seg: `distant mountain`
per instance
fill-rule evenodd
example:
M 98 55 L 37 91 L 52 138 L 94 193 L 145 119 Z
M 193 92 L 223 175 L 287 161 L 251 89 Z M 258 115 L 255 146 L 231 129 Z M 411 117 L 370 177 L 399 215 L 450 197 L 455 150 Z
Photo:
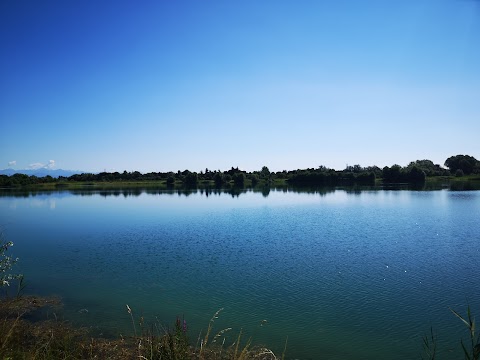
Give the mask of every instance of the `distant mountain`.
M 17 173 L 24 174 L 30 176 L 44 177 L 49 175 L 57 179 L 59 176 L 68 177 L 75 174 L 79 174 L 84 173 L 84 171 L 72 170 L 53 169 L 45 168 L 41 168 L 32 170 L 32 169 L 17 170 L 9 168 L 11 169 L 6 169 L 0 170 L 0 175 L 5 175 L 10 176 Z

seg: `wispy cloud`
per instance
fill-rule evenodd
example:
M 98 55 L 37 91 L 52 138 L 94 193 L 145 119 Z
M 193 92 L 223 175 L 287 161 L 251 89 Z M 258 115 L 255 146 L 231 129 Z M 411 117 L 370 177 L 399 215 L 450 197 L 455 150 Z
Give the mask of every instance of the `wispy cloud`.
M 46 164 L 38 162 L 37 163 L 33 163 L 29 165 L 29 169 L 33 170 L 42 169 L 40 168 L 49 169 L 54 169 L 55 165 L 55 160 L 48 160 L 50 161 Z
M 36 170 L 41 168 L 45 166 L 43 163 L 33 163 L 29 165 L 29 169 Z
M 16 160 L 15 160 L 8 162 L 8 166 L 11 167 L 16 166 Z

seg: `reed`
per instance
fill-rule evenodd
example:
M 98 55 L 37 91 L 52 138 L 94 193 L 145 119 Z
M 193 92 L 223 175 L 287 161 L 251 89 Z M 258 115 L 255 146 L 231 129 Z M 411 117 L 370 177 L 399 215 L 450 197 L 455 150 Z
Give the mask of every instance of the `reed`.
M 425 360 L 435 360 L 436 356 L 437 341 L 433 331 L 433 327 L 430 327 L 430 335 L 425 334 L 423 338 L 423 344 L 424 354 L 422 354 L 422 359 Z
M 468 329 L 469 335 L 469 343 L 467 346 L 461 339 L 461 346 L 463 350 L 464 354 L 466 360 L 476 360 L 480 359 L 480 334 L 476 335 L 476 326 L 475 319 L 472 315 L 470 308 L 470 306 L 467 306 L 467 314 L 466 318 L 463 317 L 458 313 L 452 309 L 449 310 L 459 319 L 465 324 Z

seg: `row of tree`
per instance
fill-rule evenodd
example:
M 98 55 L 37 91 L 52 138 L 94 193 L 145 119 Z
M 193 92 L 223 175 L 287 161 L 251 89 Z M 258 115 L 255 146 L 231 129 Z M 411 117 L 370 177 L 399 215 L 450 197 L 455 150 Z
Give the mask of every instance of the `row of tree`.
M 86 173 L 73 175 L 69 177 L 61 177 L 57 179 L 50 176 L 43 177 L 29 176 L 21 174 L 15 174 L 11 176 L 0 175 L 0 187 L 14 187 L 56 182 L 61 183 L 70 183 L 81 182 L 85 183 L 147 181 L 164 181 L 171 186 L 180 182 L 189 187 L 194 187 L 201 183 L 214 183 L 217 188 L 229 183 L 242 188 L 248 181 L 254 186 L 260 183 L 268 184 L 277 179 L 282 179 L 293 185 L 323 185 L 327 186 L 348 185 L 373 185 L 378 178 L 387 183 L 420 183 L 425 181 L 426 177 L 455 175 L 460 176 L 472 174 L 480 174 L 480 162 L 470 155 L 457 155 L 448 158 L 445 162 L 446 169 L 428 160 L 417 160 L 404 167 L 399 165 L 387 166 L 382 169 L 376 166 L 362 167 L 360 165 L 348 166 L 343 170 L 339 171 L 321 166 L 317 168 L 301 169 L 291 171 L 271 172 L 265 165 L 260 171 L 248 172 L 233 167 L 229 170 L 225 171 L 207 169 L 198 173 L 187 170 L 174 172 L 152 172 L 144 174 L 137 171 L 120 173 L 116 172 Z

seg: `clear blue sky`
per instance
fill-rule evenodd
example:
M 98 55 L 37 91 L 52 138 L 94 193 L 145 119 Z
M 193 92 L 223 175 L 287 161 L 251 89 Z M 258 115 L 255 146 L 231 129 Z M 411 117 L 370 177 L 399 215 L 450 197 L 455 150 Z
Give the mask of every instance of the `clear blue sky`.
M 0 6 L 0 168 L 23 169 L 42 166 L 89 171 L 159 171 L 228 169 L 232 166 L 251 171 L 267 165 L 272 171 L 324 166 L 342 169 L 347 165 L 407 165 L 410 160 L 428 159 L 441 164 L 451 155 L 468 154 L 480 159 L 480 2 L 472 0 L 340 1 L 247 0 L 233 1 L 43 1 L 2 0 Z

